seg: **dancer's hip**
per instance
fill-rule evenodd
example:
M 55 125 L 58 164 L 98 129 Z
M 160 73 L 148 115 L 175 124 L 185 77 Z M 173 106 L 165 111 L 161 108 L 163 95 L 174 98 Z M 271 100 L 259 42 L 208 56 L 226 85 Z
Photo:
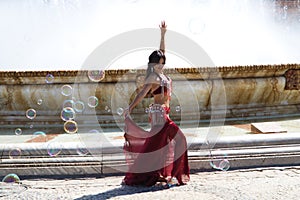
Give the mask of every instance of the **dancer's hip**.
M 170 108 L 165 106 L 166 105 L 156 104 L 151 104 L 149 107 L 149 119 L 151 123 L 151 126 L 164 125 L 166 123 L 169 118 L 169 116 Z

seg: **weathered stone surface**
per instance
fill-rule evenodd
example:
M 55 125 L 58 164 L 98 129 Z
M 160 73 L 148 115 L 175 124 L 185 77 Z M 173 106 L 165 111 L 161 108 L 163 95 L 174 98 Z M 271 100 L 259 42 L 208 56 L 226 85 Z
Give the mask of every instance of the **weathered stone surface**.
M 240 66 L 209 68 L 197 68 L 165 69 L 165 73 L 173 79 L 173 88 L 171 104 L 171 117 L 175 120 L 204 120 L 213 118 L 240 119 L 247 117 L 252 117 L 256 118 L 281 115 L 299 115 L 300 91 L 295 89 L 291 90 L 287 88 L 288 72 L 295 70 L 300 70 L 300 65 L 294 64 L 282 65 Z M 137 77 L 144 74 L 146 70 L 106 70 L 104 79 L 99 82 L 94 82 L 89 79 L 87 71 L 56 71 L 0 72 L 0 124 L 4 126 L 23 124 L 28 122 L 45 125 L 50 124 L 61 126 L 63 122 L 60 118 L 63 104 L 66 100 L 80 101 L 84 103 L 85 109 L 78 114 L 78 120 L 87 125 L 90 117 L 96 117 L 98 122 L 102 124 L 114 124 L 121 120 L 117 113 L 117 109 L 127 107 L 136 94 L 139 84 Z M 138 122 L 147 122 L 148 118 L 145 109 L 154 99 L 146 97 L 134 110 L 133 115 Z M 25 116 L 25 111 L 30 108 L 37 110 L 37 117 L 33 120 L 28 120 Z M 89 96 L 96 96 L 99 101 L 97 108 L 88 107 L 88 100 Z M 69 96 L 61 95 L 63 85 L 70 85 L 73 93 Z M 54 78 L 52 83 L 46 83 L 45 78 L 48 74 L 52 74 Z M 180 106 L 180 111 L 176 110 L 176 106 Z M 37 103 L 40 98 L 43 104 Z

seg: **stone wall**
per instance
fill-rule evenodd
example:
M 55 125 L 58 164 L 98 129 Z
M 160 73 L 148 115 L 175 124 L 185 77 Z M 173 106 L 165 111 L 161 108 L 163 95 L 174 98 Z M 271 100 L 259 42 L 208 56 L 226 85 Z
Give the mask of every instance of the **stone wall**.
M 209 68 L 191 68 L 165 69 L 165 73 L 173 79 L 173 87 L 171 105 L 171 118 L 177 121 L 186 121 L 190 123 L 208 123 L 212 119 L 221 119 L 225 117 L 227 121 L 248 120 L 265 120 L 276 117 L 299 117 L 300 99 L 300 72 L 300 65 L 296 64 L 283 65 L 240 66 Z M 13 72 L 0 72 L 0 133 L 19 127 L 26 128 L 31 131 L 29 127 L 48 129 L 54 132 L 63 132 L 63 121 L 60 116 L 65 100 L 80 101 L 85 108 L 77 114 L 77 122 L 83 126 L 92 126 L 99 123 L 102 128 L 116 128 L 118 123 L 122 123 L 122 119 L 117 113 L 119 108 L 125 108 L 132 99 L 139 84 L 137 77 L 143 76 L 145 70 L 106 70 L 104 79 L 98 82 L 91 81 L 88 76 L 88 71 L 41 71 Z M 146 125 L 148 120 L 145 110 L 152 101 L 152 98 L 145 98 L 137 107 L 132 115 L 137 122 Z M 95 107 L 88 107 L 88 98 L 92 96 L 96 96 L 100 103 Z M 69 85 L 72 90 L 72 94 L 68 96 L 61 95 L 63 85 Z M 37 116 L 33 119 L 27 118 L 25 112 L 29 109 L 34 109 Z M 49 84 L 45 80 L 48 74 L 53 75 L 53 79 Z

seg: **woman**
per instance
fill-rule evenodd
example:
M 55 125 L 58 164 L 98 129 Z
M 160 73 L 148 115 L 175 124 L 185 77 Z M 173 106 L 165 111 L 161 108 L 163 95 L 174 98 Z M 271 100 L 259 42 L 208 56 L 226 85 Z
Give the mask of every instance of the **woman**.
M 136 185 L 151 186 L 159 182 L 166 182 L 168 186 L 176 177 L 178 185 L 182 185 L 189 181 L 189 170 L 187 152 L 187 145 L 185 136 L 174 122 L 169 118 L 171 90 L 171 79 L 167 76 L 163 74 L 163 69 L 166 59 L 165 54 L 165 44 L 164 39 L 166 31 L 166 25 L 163 21 L 160 26 L 161 34 L 160 49 L 153 52 L 149 57 L 149 61 L 145 79 L 145 84 L 124 113 L 125 119 L 125 134 L 124 136 L 126 141 L 124 147 L 126 157 L 129 167 L 122 184 L 131 185 Z M 151 124 L 151 131 L 146 131 L 137 126 L 131 119 L 129 115 L 134 108 L 150 91 L 153 96 L 155 102 L 149 106 L 149 117 Z

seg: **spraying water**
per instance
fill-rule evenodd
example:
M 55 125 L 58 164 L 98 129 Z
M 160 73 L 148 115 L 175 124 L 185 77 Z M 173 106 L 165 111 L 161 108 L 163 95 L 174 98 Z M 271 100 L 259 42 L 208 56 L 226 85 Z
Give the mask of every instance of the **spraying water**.
M 61 1 L 55 0 L 26 0 L 22 1 L 0 1 L 0 12 L 4 17 L 0 18 L 0 67 L 0 71 L 15 70 L 52 70 L 79 69 L 86 58 L 94 49 L 106 40 L 116 35 L 126 31 L 143 28 L 156 28 L 161 20 L 166 20 L 169 29 L 183 34 L 195 41 L 207 52 L 217 66 L 266 64 L 299 63 L 300 40 L 298 38 L 300 26 L 300 1 L 250 0 L 214 0 L 162 1 L 156 0 L 151 1 L 139 0 L 114 0 L 105 2 L 93 0 L 65 0 Z M 119 59 L 111 68 L 130 68 L 134 62 L 137 66 L 146 64 L 148 52 L 136 52 L 137 55 L 127 55 Z M 169 55 L 168 64 L 175 67 L 190 66 L 186 62 L 173 55 Z

